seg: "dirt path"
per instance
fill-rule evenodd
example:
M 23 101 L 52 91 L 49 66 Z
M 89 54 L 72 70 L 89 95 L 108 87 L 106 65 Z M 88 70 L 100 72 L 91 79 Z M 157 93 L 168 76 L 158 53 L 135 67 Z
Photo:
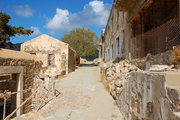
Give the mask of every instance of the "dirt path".
M 65 78 L 61 80 L 57 83 L 56 87 L 61 93 L 61 95 L 56 99 L 52 101 L 42 109 L 39 113 L 34 116 L 34 115 L 29 114 L 29 117 L 26 116 L 26 119 L 33 120 L 86 120 L 122 120 L 122 118 L 118 109 L 115 104 L 114 100 L 112 98 L 104 88 L 99 78 L 100 74 L 99 67 L 95 67 L 85 66 L 86 67 L 81 67 L 74 72 L 70 74 Z

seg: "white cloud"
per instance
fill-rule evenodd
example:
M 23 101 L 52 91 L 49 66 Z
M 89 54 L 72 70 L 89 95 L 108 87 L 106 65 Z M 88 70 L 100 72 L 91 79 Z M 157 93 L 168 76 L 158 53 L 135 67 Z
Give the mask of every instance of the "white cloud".
M 110 4 L 106 4 L 102 1 L 96 0 L 94 0 L 85 5 L 82 11 L 75 13 L 71 13 L 67 10 L 65 10 L 58 8 L 56 10 L 56 14 L 50 19 L 46 25 L 46 29 L 47 28 L 54 31 L 68 31 L 74 28 L 79 27 L 85 27 L 93 25 L 97 26 L 106 25 L 108 18 L 110 10 L 111 5 Z
M 104 4 L 103 1 L 99 1 L 95 0 L 89 3 L 89 4 L 93 9 L 95 13 L 98 13 L 103 12 L 104 8 Z
M 36 27 L 31 26 L 30 29 L 34 31 L 32 35 L 31 33 L 31 36 L 34 36 L 42 34 L 39 29 L 40 28 Z
M 56 11 L 56 13 L 54 17 L 48 22 L 47 27 L 47 28 L 55 30 L 58 30 L 59 28 L 60 27 L 64 27 L 68 25 L 69 25 L 69 11 L 68 10 L 64 10 L 57 8 Z M 64 28 L 60 28 L 62 29 Z
M 18 16 L 25 17 L 31 17 L 32 16 L 34 11 L 33 10 L 29 5 L 18 5 L 20 6 L 15 6 L 15 9 L 14 7 L 15 12 Z
M 97 17 L 96 18 L 97 20 L 95 21 L 97 21 L 99 25 L 106 25 L 109 15 L 110 11 L 110 9 L 109 4 L 108 6 L 103 3 L 103 1 L 99 1 L 95 0 L 91 2 L 90 1 L 89 6 L 91 6 L 93 10 Z

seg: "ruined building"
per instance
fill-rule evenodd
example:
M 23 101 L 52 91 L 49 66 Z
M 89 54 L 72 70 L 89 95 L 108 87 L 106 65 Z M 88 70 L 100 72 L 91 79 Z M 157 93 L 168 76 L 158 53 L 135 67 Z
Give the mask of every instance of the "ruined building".
M 155 61 L 160 63 L 164 62 L 164 64 L 172 64 L 168 56 L 171 52 L 174 46 L 180 45 L 179 22 L 179 0 L 115 0 L 114 2 L 106 28 L 102 35 L 100 45 L 102 50 L 100 55 L 105 61 L 109 61 L 114 59 L 117 57 L 130 60 L 145 57 L 149 54 L 159 57 L 158 59 L 163 58 L 167 60 L 161 61 Z
M 22 44 L 21 45 L 21 51 L 23 51 L 31 54 L 32 55 L 36 55 L 43 63 L 43 67 L 46 67 L 46 70 L 44 74 L 48 77 L 54 77 L 58 75 L 66 74 L 75 70 L 76 64 L 76 53 L 68 44 L 44 34 L 40 36 L 24 43 Z
M 59 93 L 55 88 L 55 81 L 59 75 L 63 75 L 68 73 L 74 71 L 76 67 L 76 52 L 67 44 L 53 38 L 47 35 L 42 35 L 34 39 L 21 44 L 21 51 L 16 51 L 4 49 L 0 49 L 0 120 L 3 119 L 7 120 L 10 118 L 17 117 L 22 114 L 29 112 L 33 110 L 38 110 L 40 109 L 51 100 Z
M 115 100 L 125 120 L 180 120 L 180 81 L 180 73 L 179 69 L 180 61 L 180 43 L 179 20 L 180 0 L 115 0 L 112 8 L 106 28 L 102 32 L 99 51 L 100 57 L 104 60 L 105 64 L 101 65 L 101 72 L 104 79 L 102 80 L 110 93 Z M 174 69 L 171 68 L 175 65 Z
M 24 113 L 28 112 L 34 109 L 33 105 L 36 100 L 35 96 L 31 97 L 22 107 L 21 105 L 24 101 L 30 97 L 40 84 L 37 83 L 37 79 L 40 79 L 39 75 L 42 68 L 42 62 L 36 58 L 36 57 L 24 52 L 20 52 L 9 50 L 4 49 L 0 49 L 0 119 L 4 118 L 11 114 L 12 112 L 18 108 L 19 108 L 16 113 L 15 113 L 10 117 L 15 117 L 16 115 L 20 115 Z M 4 111 L 4 106 L 6 106 L 5 109 Z M 40 81 L 44 82 L 41 80 L 40 80 Z

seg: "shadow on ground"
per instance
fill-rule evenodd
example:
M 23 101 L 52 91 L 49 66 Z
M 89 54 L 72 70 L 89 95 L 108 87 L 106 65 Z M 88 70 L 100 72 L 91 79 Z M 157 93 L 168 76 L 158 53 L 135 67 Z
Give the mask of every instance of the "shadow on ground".
M 89 62 L 87 63 L 81 64 L 78 66 L 83 67 L 93 67 L 98 66 L 92 63 L 93 62 Z

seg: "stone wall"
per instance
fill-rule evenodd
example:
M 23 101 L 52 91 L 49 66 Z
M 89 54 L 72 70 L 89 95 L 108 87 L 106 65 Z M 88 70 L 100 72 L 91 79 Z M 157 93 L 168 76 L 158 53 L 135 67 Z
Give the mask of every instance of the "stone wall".
M 132 33 L 131 23 L 127 20 L 129 15 L 128 12 L 119 11 L 113 6 L 111 10 L 111 12 L 109 18 L 104 34 L 104 42 L 102 46 L 104 46 L 104 53 L 102 53 L 106 62 L 116 58 L 117 57 L 128 59 L 131 59 L 131 50 L 133 46 L 133 45 L 131 41 Z M 119 49 L 118 46 L 117 39 L 119 39 Z M 117 52 L 118 51 L 120 52 Z
M 179 97 L 174 95 L 170 96 L 169 95 L 174 92 L 170 90 L 167 90 L 165 83 L 165 77 L 163 74 L 155 73 L 132 73 L 130 79 L 129 78 L 123 86 L 122 91 L 122 92 L 117 94 L 116 100 L 121 112 L 126 119 L 127 120 L 176 120 L 179 118 L 176 118 L 172 111 L 170 106 L 172 105 L 172 99 L 179 99 L 177 98 Z M 178 109 L 177 107 L 173 109 Z M 175 101 L 178 102 L 180 101 Z
M 0 72 L 9 74 L 18 72 L 17 73 L 22 77 L 17 77 L 18 81 L 15 83 L 19 85 L 9 84 L 11 83 L 6 84 L 7 86 L 3 86 L 4 84 L 0 84 L 0 93 L 8 87 L 12 88 L 14 90 L 10 92 L 15 92 L 20 86 L 20 98 L 18 94 L 15 101 L 15 107 L 19 106 L 24 101 L 31 96 L 35 91 L 36 93 L 23 107 L 23 111 L 19 114 L 18 115 L 29 112 L 33 110 L 39 110 L 51 100 L 55 97 L 55 77 L 51 78 L 44 75 L 44 73 L 47 69 L 47 68 L 42 66 L 43 64 L 39 59 L 39 58 L 34 55 L 30 55 L 29 53 L 10 50 L 4 49 L 0 49 L 0 68 L 1 66 Z M 22 94 L 21 94 L 22 90 L 26 90 L 23 94 L 23 100 L 21 100 Z M 16 101 L 20 101 L 17 105 Z M 8 68 L 9 69 L 5 69 L 3 68 Z M 13 68 L 13 70 L 10 69 Z M 9 114 L 11 113 L 6 113 Z
M 25 52 L 33 54 L 37 56 L 43 63 L 43 67 L 46 67 L 45 75 L 53 78 L 54 77 L 59 75 L 63 75 L 75 70 L 76 62 L 75 58 L 75 54 L 76 52 L 70 48 L 68 44 L 56 39 L 44 34 L 38 37 L 26 42 L 21 45 L 21 51 L 25 51 Z M 52 55 L 54 56 L 53 63 L 55 64 L 51 65 L 49 64 L 50 60 L 49 56 L 50 56 Z
M 148 54 L 146 57 L 137 59 L 134 59 L 130 62 L 133 64 L 134 64 L 140 68 L 144 70 L 147 69 L 147 64 L 152 65 L 157 65 L 155 64 L 164 65 L 170 65 L 174 64 L 174 63 L 171 58 L 172 58 L 171 55 L 172 57 L 173 50 L 168 50 L 170 51 L 166 51 L 166 52 L 155 55 Z
M 33 88 L 34 80 L 34 76 L 37 74 L 39 74 L 42 67 L 41 68 L 42 63 L 38 61 L 30 60 L 19 59 L 7 58 L 2 58 L 0 55 L 0 66 L 24 66 L 24 72 L 25 70 L 23 77 L 24 82 L 23 89 L 26 89 Z M 32 100 L 31 100 L 25 104 L 24 107 L 24 113 L 31 111 L 33 109 L 32 106 Z M 33 91 L 29 91 L 23 94 L 24 98 L 22 99 L 26 100 L 30 95 L 31 97 L 32 92 Z M 11 86 L 14 87 L 16 86 Z M 0 87 L 1 89 L 1 85 Z
M 169 83 L 166 81 L 171 81 L 172 83 L 172 78 L 167 78 L 167 73 L 163 72 L 146 72 L 141 70 L 135 66 L 130 64 L 129 62 L 125 60 L 115 64 L 111 63 L 107 63 L 101 66 L 102 81 L 105 86 L 105 87 L 116 101 L 119 108 L 124 117 L 125 120 L 179 120 L 180 118 L 180 117 L 176 116 L 179 111 L 180 113 L 180 99 L 179 101 L 180 93 L 180 89 L 178 89 L 174 87 L 169 87 Z M 173 81 L 177 82 L 177 81 L 178 77 L 174 77 L 177 78 Z
M 173 8 L 178 5 L 177 0 L 171 3 L 172 2 L 167 1 L 167 7 L 162 0 L 155 0 L 157 1 L 149 0 L 115 0 L 113 5 L 111 11 L 105 31 L 103 35 L 104 40 L 101 44 L 103 52 L 102 55 L 106 62 L 110 61 L 118 57 L 124 59 L 132 60 L 132 59 L 145 57 L 149 53 L 156 54 L 170 50 L 172 50 L 173 45 L 179 45 L 178 38 L 175 36 L 179 36 L 178 33 L 176 34 L 171 30 L 174 29 L 174 31 L 178 31 L 178 27 L 177 20 L 173 18 L 176 17 L 172 14 L 178 13 L 178 9 L 168 12 L 165 19 L 163 16 L 165 11 L 169 11 L 167 10 Z M 156 7 L 151 7 L 159 5 L 158 12 L 155 14 L 150 15 L 151 11 L 155 11 Z M 124 8 L 122 7 L 129 8 L 126 10 L 119 10 Z M 117 39 L 119 39 L 119 44 L 117 43 Z M 153 22 L 150 26 L 150 21 Z M 165 33 L 170 33 L 166 36 Z M 152 17 L 152 20 L 148 19 Z M 119 7 L 119 9 L 116 8 Z
M 69 47 L 68 50 L 69 48 L 68 53 L 68 73 L 74 71 L 76 68 L 76 53 L 73 49 Z

